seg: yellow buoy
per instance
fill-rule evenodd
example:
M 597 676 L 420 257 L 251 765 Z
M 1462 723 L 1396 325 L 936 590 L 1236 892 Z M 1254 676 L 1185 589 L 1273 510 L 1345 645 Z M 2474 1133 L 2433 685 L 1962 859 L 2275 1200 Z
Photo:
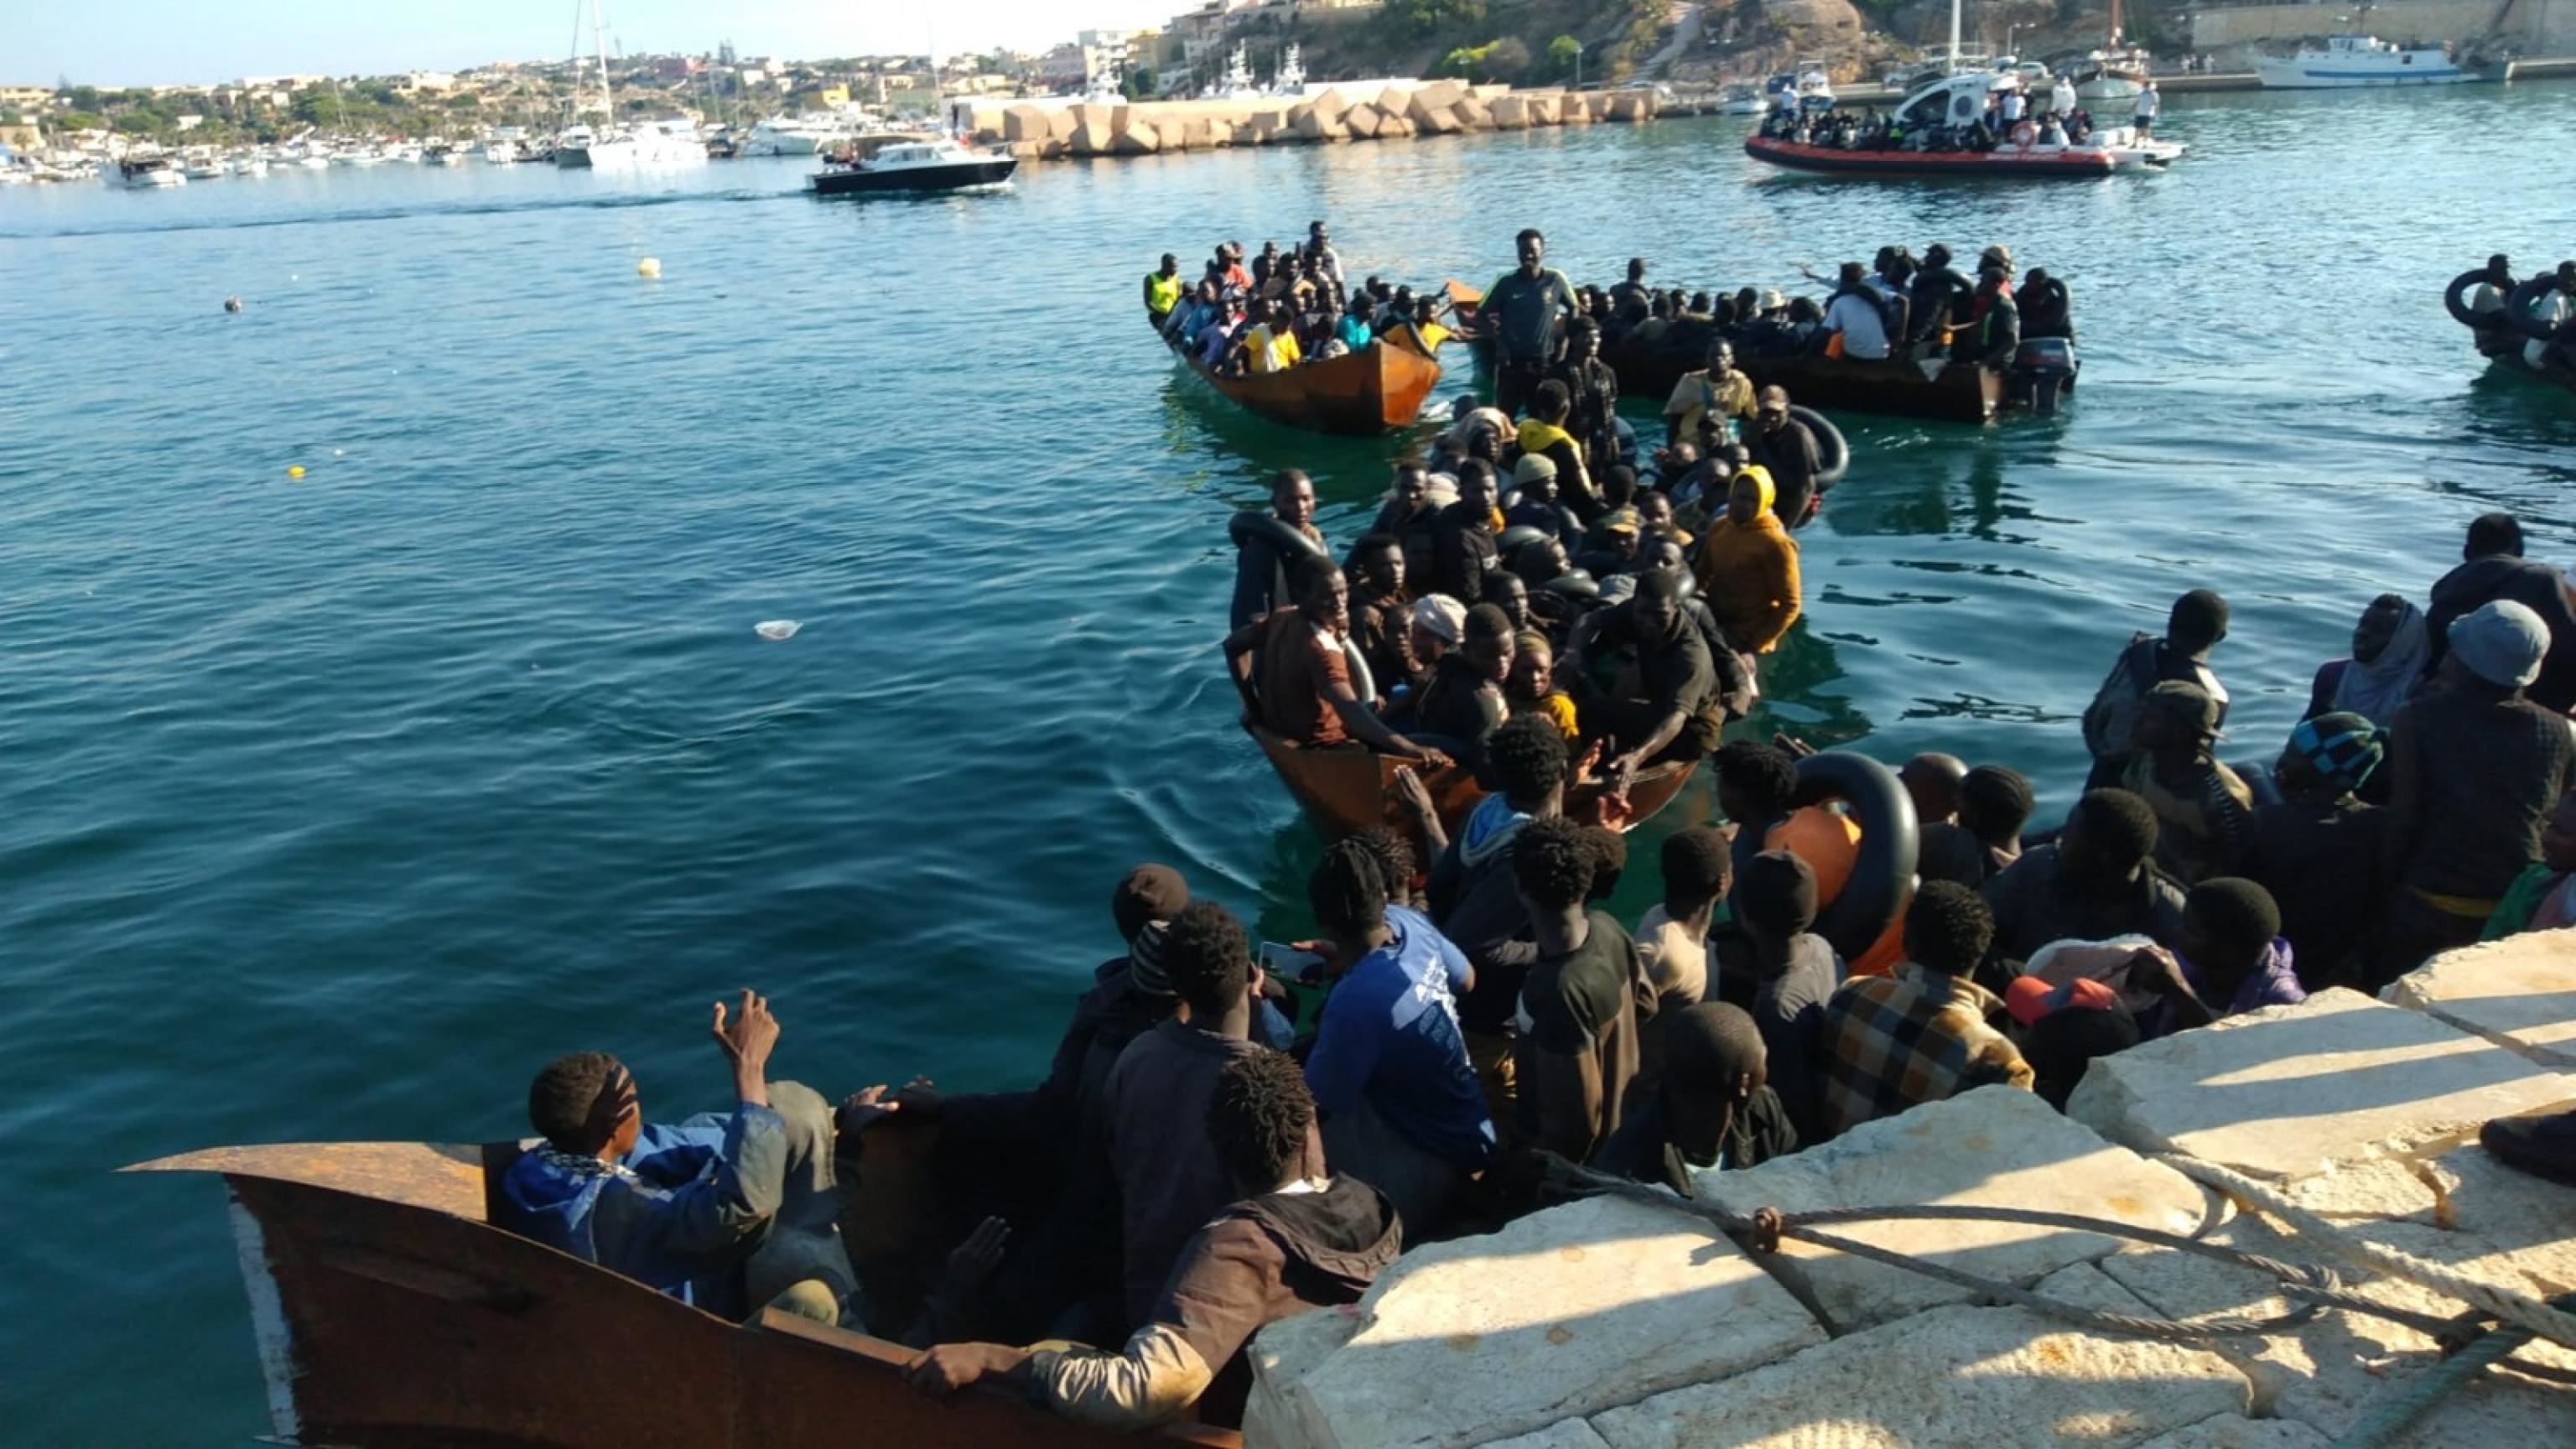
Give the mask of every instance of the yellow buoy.
M 637 263 L 637 272 L 640 278 L 657 279 L 661 276 L 661 265 L 658 259 L 653 257 L 645 257 Z
M 305 468 L 300 465 L 290 465 L 287 469 L 287 476 L 291 479 L 300 479 L 305 476 Z

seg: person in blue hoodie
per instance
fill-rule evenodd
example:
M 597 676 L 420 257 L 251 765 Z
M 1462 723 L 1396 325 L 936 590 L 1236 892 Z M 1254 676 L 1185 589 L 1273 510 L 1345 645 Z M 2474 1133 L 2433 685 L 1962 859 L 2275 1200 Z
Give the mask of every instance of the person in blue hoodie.
M 537 1075 L 529 1091 L 530 1118 L 541 1137 L 504 1174 L 502 1226 L 722 1316 L 739 1319 L 765 1304 L 831 1323 L 856 1285 L 837 1232 L 833 1112 L 821 1096 L 796 1082 L 769 1083 L 765 1069 L 780 1029 L 764 998 L 747 989 L 731 1022 L 723 1002 L 714 1003 L 712 1033 L 730 1066 L 738 1107 L 730 1114 L 703 1114 L 675 1124 L 645 1124 L 634 1077 L 612 1054 L 588 1050 L 558 1058 Z M 884 1088 L 870 1088 L 847 1104 L 854 1122 L 874 1115 Z

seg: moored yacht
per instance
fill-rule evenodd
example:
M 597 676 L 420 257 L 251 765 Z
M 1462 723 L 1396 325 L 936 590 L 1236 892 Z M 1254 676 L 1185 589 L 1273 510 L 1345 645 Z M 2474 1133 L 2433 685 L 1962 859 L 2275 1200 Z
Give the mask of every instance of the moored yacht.
M 113 183 L 126 188 L 139 189 L 184 185 L 187 177 L 171 156 L 164 154 L 131 155 L 114 163 L 113 168 L 102 171 L 101 175 Z
M 854 118 L 836 114 L 809 112 L 792 117 L 781 115 L 761 120 L 739 144 L 739 154 L 746 156 L 794 156 L 815 154 L 856 135 L 860 127 Z

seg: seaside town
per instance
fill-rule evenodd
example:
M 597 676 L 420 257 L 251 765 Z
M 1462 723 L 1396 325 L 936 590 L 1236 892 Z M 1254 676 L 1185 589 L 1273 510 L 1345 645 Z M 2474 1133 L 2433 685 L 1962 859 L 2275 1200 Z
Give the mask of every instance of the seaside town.
M 41 379 L 0 391 L 0 728 L 21 768 L 0 832 L 0 930 L 28 1004 L 25 1100 L 0 1113 L 0 1151 L 30 1168 L 27 1297 L 85 1311 L 1 1330 L 0 1416 L 32 1442 L 721 1449 L 1147 1444 L 1246 1449 L 2517 1449 L 2576 1444 L 2576 396 L 2576 234 L 2528 170 L 2576 129 L 2576 0 L 2209 5 L 2103 0 L 1210 0 L 1151 29 L 1078 28 L 1042 46 L 807 57 L 630 47 L 603 0 L 580 0 L 565 55 L 380 74 L 77 76 L 0 86 L 0 356 Z

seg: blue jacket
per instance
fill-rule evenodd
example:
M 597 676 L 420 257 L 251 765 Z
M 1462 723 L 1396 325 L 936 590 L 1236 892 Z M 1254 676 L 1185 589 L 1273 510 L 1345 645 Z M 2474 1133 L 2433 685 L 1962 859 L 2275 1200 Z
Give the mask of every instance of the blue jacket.
M 524 1153 L 506 1173 L 500 1190 L 508 1210 L 502 1226 L 723 1316 L 740 1317 L 745 1310 L 739 1269 L 783 1201 L 788 1145 L 784 1121 L 768 1106 L 743 1104 L 731 1115 L 705 1114 L 675 1125 L 647 1125 L 624 1162 L 593 1171 L 541 1146 Z

